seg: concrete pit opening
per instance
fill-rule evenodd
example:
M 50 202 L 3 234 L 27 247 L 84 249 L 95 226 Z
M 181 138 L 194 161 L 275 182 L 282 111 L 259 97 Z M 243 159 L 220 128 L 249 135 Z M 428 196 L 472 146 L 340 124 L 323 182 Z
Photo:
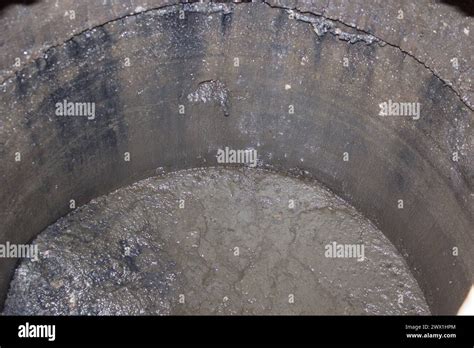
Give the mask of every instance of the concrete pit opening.
M 468 83 L 472 77 L 472 21 L 462 10 L 443 3 L 416 4 L 428 12 L 422 15 L 390 2 L 369 7 L 364 0 L 350 5 L 284 1 L 179 3 L 172 1 L 120 6 L 106 11 L 99 3 L 62 4 L 42 1 L 1 8 L 0 26 L 18 28 L 20 18 L 31 18 L 29 34 L 6 29 L 9 50 L 2 54 L 0 120 L 0 215 L 0 242 L 4 254 L 0 261 L 0 302 L 3 314 L 63 315 L 224 314 L 457 314 L 472 287 L 474 267 L 474 145 L 472 97 Z M 439 34 L 425 33 L 424 28 L 446 28 L 433 13 L 444 13 L 451 25 Z M 454 53 L 455 57 L 433 49 L 431 39 Z M 27 244 L 28 257 L 16 257 Z M 400 30 L 410 24 L 412 35 Z

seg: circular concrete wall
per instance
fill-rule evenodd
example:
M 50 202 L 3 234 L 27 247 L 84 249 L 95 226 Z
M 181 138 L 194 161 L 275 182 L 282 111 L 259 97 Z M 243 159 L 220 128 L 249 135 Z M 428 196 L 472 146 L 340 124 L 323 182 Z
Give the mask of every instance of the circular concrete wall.
M 260 166 L 269 166 L 282 172 L 300 172 L 321 182 L 349 202 L 378 226 L 403 255 L 419 283 L 434 314 L 455 314 L 473 283 L 474 259 L 473 222 L 473 112 L 459 97 L 457 93 L 415 58 L 371 35 L 309 13 L 291 12 L 262 3 L 232 5 L 214 4 L 172 5 L 115 20 L 74 36 L 63 44 L 55 46 L 2 84 L 0 110 L 1 212 L 0 243 L 25 243 L 70 210 L 71 199 L 79 206 L 98 196 L 161 171 L 216 165 L 216 153 L 219 148 L 257 148 Z M 94 104 L 94 115 L 65 116 L 58 113 L 58 103 L 65 102 Z M 384 103 L 412 103 L 420 107 L 419 112 L 404 116 L 381 116 Z M 0 264 L 0 296 L 3 302 L 15 264 L 14 259 L 1 259 Z

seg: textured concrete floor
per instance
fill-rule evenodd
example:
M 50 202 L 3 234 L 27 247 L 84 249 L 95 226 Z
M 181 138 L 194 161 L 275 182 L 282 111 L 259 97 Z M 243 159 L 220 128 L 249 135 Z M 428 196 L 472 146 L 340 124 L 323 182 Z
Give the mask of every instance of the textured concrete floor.
M 94 200 L 48 227 L 35 241 L 44 257 L 37 261 L 24 261 L 17 270 L 6 304 L 4 314 L 83 314 L 87 315 L 156 314 L 429 314 L 428 308 L 421 291 L 402 258 L 384 235 L 346 203 L 319 185 L 257 169 L 226 169 L 220 168 L 184 171 L 144 180 Z M 326 246 L 333 243 L 364 246 L 363 253 L 335 258 L 328 257 Z

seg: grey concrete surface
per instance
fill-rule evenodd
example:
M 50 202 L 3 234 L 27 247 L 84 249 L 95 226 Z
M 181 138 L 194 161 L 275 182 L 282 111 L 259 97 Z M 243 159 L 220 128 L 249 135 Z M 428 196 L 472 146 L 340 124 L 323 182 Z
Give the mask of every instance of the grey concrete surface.
M 25 259 L 17 269 L 6 301 L 4 315 L 202 315 L 219 314 L 242 315 L 351 315 L 415 315 L 430 314 L 421 291 L 401 256 L 383 234 L 345 202 L 317 184 L 253 168 L 225 169 L 220 167 L 180 171 L 161 177 L 152 177 L 100 197 L 70 213 L 50 226 L 35 239 L 41 257 L 37 260 Z
M 465 4 L 456 6 L 456 1 L 422 0 L 415 1 L 403 0 L 375 0 L 369 2 L 365 0 L 268 0 L 269 5 L 322 15 L 327 18 L 372 34 L 414 57 L 455 90 L 459 96 L 472 110 L 474 106 L 474 96 L 472 88 L 473 64 L 473 55 L 471 49 L 474 45 L 472 19 L 474 12 L 473 6 L 466 5 L 466 1 L 458 1 Z M 0 62 L 0 79 L 3 80 L 41 56 L 49 47 L 60 45 L 74 35 L 116 19 L 160 7 L 189 1 L 167 0 L 100 0 L 80 0 L 31 0 L 28 6 L 14 2 L 2 9 L 0 25 L 1 32 L 0 43 L 3 52 Z M 34 16 L 36 20 L 24 20 Z M 19 66 L 14 64 L 19 57 Z
M 0 242 L 24 243 L 30 241 L 42 230 L 68 212 L 71 198 L 80 205 L 112 190 L 152 175 L 158 167 L 166 171 L 216 164 L 216 150 L 225 146 L 236 148 L 257 147 L 262 166 L 269 165 L 283 172 L 300 172 L 317 179 L 354 206 L 374 223 L 400 251 L 419 284 L 433 314 L 456 313 L 473 281 L 474 261 L 473 225 L 474 207 L 473 113 L 461 88 L 445 86 L 449 77 L 434 66 L 430 68 L 415 52 L 408 54 L 378 32 L 354 29 L 347 24 L 308 13 L 294 13 L 262 3 L 247 4 L 178 5 L 113 20 L 64 41 L 62 35 L 70 38 L 70 31 L 60 32 L 58 42 L 6 79 L 1 86 L 0 123 L 0 176 L 2 183 L 0 194 Z M 218 103 L 194 103 L 187 99 L 203 82 L 220 80 L 228 93 L 227 118 Z M 379 104 L 389 101 L 420 103 L 420 117 L 379 117 Z M 55 104 L 64 100 L 95 103 L 95 118 L 57 116 Z M 0 294 L 4 299 L 16 261 L 3 258 L 0 262 Z M 472 44 L 460 51 L 467 59 L 461 65 L 460 83 L 470 83 L 471 73 Z M 442 5 L 433 8 L 456 18 L 458 13 Z M 458 45 L 453 38 L 446 29 L 446 44 Z M 443 47 L 430 36 L 426 41 L 443 51 Z M 30 41 L 31 48 L 39 53 L 39 39 Z M 448 62 L 440 58 L 438 63 L 448 69 Z M 463 42 L 473 36 L 460 33 Z M 2 60 L 7 62 L 11 50 L 7 50 Z M 363 18 L 378 18 L 368 12 Z M 21 154 L 21 161 L 15 161 L 16 152 Z M 130 154 L 130 161 L 123 160 L 126 152 Z M 2 26 L 14 22 L 2 19 Z M 421 51 L 430 44 L 420 44 Z

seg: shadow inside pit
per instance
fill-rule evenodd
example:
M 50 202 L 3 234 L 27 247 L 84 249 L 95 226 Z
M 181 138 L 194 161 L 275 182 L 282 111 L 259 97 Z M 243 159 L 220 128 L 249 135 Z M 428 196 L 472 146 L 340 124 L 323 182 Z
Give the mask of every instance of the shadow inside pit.
M 470 17 L 474 16 L 474 1 L 472 0 L 441 0 L 441 3 L 456 7 L 457 9 L 465 14 Z
M 2 15 L 5 10 L 10 6 L 17 5 L 22 5 L 27 6 L 32 5 L 40 1 L 41 0 L 4 0 L 0 2 L 0 15 Z

